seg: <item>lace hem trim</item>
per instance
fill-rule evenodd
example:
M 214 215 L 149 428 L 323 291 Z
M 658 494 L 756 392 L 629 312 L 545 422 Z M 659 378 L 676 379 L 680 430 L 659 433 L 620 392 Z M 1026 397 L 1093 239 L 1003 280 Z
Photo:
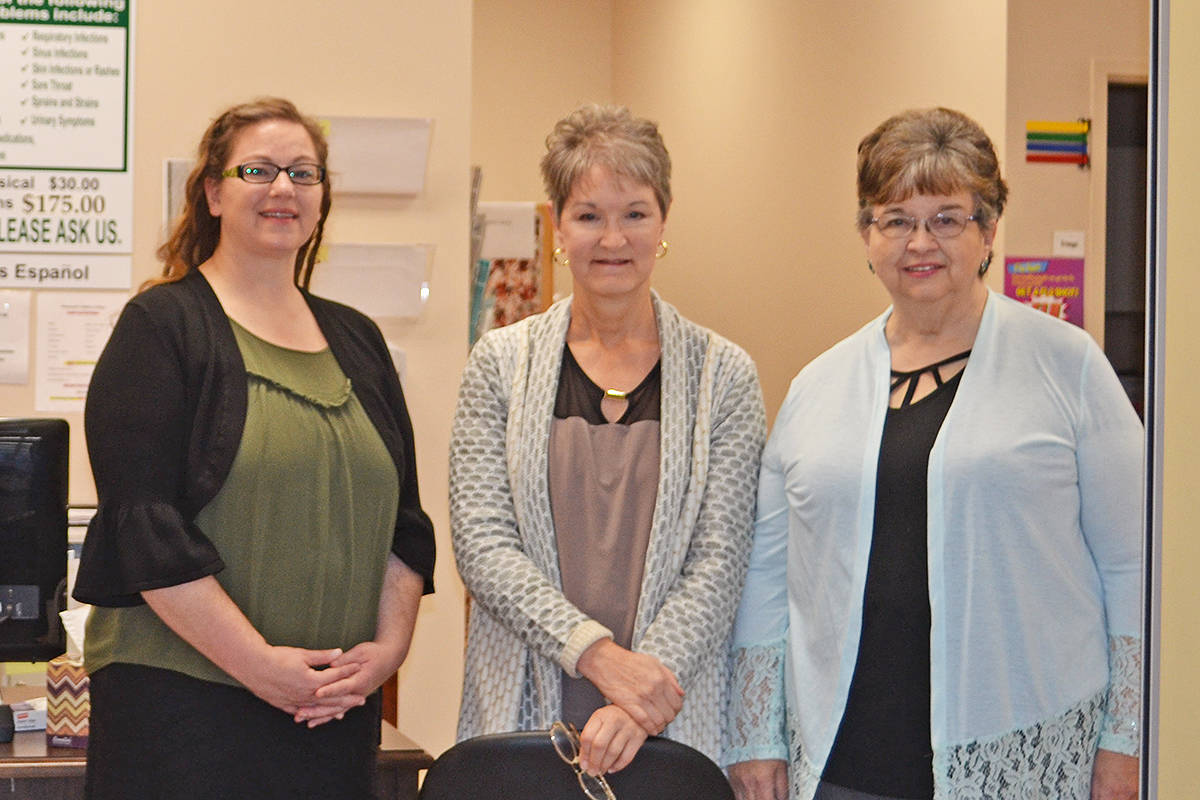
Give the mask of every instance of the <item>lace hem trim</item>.
M 1052 797 L 1064 800 L 1089 800 L 1091 776 L 1106 692 L 1101 691 L 1073 706 L 1060 716 L 992 738 L 949 747 L 934 752 L 935 798 L 949 797 L 966 799 L 1004 797 Z
M 1062 715 L 1025 728 L 995 737 L 939 749 L 934 756 L 935 800 L 989 800 L 1000 797 L 1055 798 L 1059 800 L 1089 800 L 1091 777 L 1107 692 L 1101 691 L 1077 704 Z M 820 772 L 810 760 L 798 735 L 794 716 L 789 712 L 790 747 L 789 778 L 792 800 L 812 800 L 820 781 Z

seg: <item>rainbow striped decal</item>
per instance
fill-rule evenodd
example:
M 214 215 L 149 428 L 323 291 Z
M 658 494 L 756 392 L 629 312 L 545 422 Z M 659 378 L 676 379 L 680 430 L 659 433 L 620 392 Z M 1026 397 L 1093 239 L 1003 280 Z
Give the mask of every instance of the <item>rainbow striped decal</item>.
M 1026 162 L 1071 163 L 1085 166 L 1089 164 L 1088 145 L 1088 135 L 1090 128 L 1090 120 L 1082 120 L 1074 122 L 1039 121 L 1026 121 Z
M 60 656 L 47 663 L 47 718 L 46 731 L 47 743 L 52 746 L 86 748 L 88 743 L 90 706 L 89 678 L 81 661 L 70 659 L 66 656 Z

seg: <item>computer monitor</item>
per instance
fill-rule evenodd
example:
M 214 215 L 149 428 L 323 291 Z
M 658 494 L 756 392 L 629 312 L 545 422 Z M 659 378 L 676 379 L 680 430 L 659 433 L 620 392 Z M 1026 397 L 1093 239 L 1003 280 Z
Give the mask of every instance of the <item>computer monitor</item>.
M 65 645 L 59 612 L 65 608 L 67 529 L 69 423 L 61 419 L 0 419 L 0 661 L 43 661 L 64 653 Z

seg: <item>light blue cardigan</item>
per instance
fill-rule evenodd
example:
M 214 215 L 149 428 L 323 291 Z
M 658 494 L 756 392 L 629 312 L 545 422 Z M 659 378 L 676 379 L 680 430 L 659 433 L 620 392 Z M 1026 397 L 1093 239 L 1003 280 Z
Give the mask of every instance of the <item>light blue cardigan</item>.
M 1110 650 L 1115 660 L 1114 682 L 1125 708 L 1111 708 L 1102 747 L 1136 753 L 1137 684 L 1139 677 L 1142 427 L 1103 353 L 1084 331 L 990 292 L 977 337 L 954 401 L 930 454 L 928 473 L 929 594 L 931 607 L 931 727 L 937 795 L 956 792 L 1000 765 L 979 763 L 981 744 L 987 744 L 996 759 L 1030 761 L 1043 757 L 1021 732 L 1057 730 L 1056 758 L 1072 761 L 1080 773 L 1089 771 L 1109 676 Z M 734 630 L 735 689 L 747 687 L 733 709 L 724 761 L 790 757 L 794 798 L 811 797 L 840 724 L 858 651 L 865 581 L 873 525 L 878 455 L 889 395 L 890 352 L 883 330 L 890 310 L 816 359 L 795 378 L 764 452 L 751 568 Z M 787 742 L 779 691 L 762 692 L 762 677 L 777 689 L 786 682 Z

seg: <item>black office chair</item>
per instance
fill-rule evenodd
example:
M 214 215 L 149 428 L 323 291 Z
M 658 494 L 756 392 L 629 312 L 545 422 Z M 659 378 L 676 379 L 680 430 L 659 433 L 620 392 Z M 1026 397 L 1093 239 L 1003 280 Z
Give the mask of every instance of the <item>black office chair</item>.
M 572 767 L 561 759 L 551 743 L 548 730 L 487 735 L 460 742 L 440 756 L 426 774 L 420 795 L 421 800 L 470 800 L 475 797 L 490 800 L 585 800 L 586 796 Z M 720 768 L 700 752 L 680 743 L 657 737 L 649 737 L 631 764 L 621 771 L 606 777 L 616 800 L 734 800 L 732 790 Z

